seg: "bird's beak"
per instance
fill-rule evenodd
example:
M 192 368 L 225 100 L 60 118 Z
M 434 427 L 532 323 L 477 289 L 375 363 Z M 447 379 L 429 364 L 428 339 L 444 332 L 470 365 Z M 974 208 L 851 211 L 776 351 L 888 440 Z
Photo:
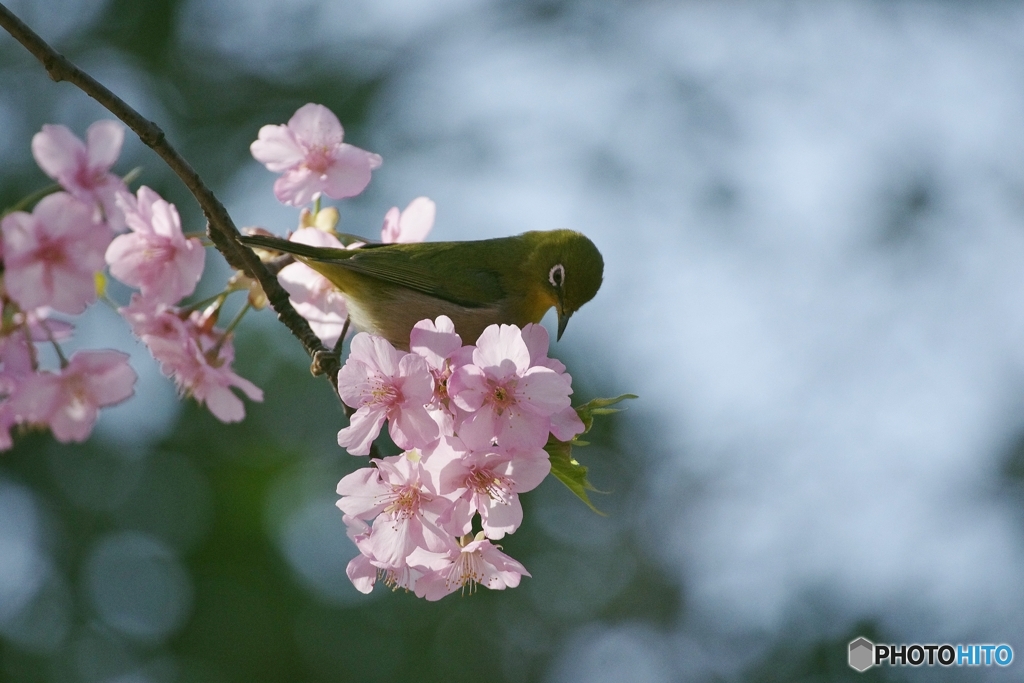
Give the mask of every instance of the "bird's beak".
M 557 308 L 558 323 L 558 327 L 556 341 L 559 341 L 562 335 L 572 314 L 564 312 L 564 308 L 561 293 L 559 293 L 559 300 Z

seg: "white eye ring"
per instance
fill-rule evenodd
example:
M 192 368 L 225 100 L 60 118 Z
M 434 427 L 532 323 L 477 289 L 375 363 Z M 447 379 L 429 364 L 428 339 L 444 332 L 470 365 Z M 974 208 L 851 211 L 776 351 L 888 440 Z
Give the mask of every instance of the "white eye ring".
M 565 270 L 563 265 L 559 263 L 552 267 L 549 272 L 549 281 L 553 287 L 559 288 L 564 284 L 565 276 Z

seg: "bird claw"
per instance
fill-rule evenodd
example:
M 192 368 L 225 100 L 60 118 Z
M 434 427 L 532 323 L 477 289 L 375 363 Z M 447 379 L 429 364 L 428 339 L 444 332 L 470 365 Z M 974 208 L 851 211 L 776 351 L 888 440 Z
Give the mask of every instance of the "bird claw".
M 314 353 L 310 369 L 312 376 L 318 376 L 326 374 L 338 364 L 338 357 L 332 352 L 322 348 Z

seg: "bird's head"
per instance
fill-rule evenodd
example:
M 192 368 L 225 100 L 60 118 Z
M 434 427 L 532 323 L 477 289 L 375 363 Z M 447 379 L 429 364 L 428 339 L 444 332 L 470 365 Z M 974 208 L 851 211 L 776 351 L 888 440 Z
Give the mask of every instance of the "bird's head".
M 528 268 L 533 277 L 556 308 L 558 319 L 558 340 L 562 335 L 569 319 L 580 307 L 592 299 L 600 287 L 603 276 L 603 258 L 593 242 L 580 233 L 568 230 L 555 230 L 542 232 L 526 233 L 525 237 L 536 241 Z

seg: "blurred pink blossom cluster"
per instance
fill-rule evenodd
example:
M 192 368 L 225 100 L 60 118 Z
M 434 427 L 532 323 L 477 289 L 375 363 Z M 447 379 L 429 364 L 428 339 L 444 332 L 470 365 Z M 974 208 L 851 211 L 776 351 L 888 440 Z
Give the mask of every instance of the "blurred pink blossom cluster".
M 97 299 L 96 275 L 105 265 L 104 255 L 117 229 L 124 227 L 124 216 L 116 204 L 116 195 L 127 190 L 122 180 L 110 172 L 123 143 L 123 128 L 113 121 L 101 121 L 90 126 L 85 144 L 64 127 L 47 125 L 32 139 L 32 152 L 41 169 L 60 184 L 62 190 L 48 194 L 38 201 L 31 212 L 12 210 L 1 219 L 3 276 L 1 295 L 2 317 L 0 324 L 0 450 L 12 447 L 11 428 L 17 425 L 50 429 L 58 441 L 84 441 L 90 434 L 101 407 L 114 405 L 132 396 L 137 376 L 124 353 L 111 350 L 81 350 L 66 358 L 59 345 L 70 338 L 75 326 L 55 314 L 78 315 Z M 44 369 L 40 351 L 47 344 L 55 349 L 59 368 Z
M 231 330 L 217 329 L 215 324 L 228 291 L 217 296 L 204 311 L 175 306 L 179 301 L 193 293 L 204 269 L 205 251 L 199 238 L 184 236 L 176 207 L 143 185 L 134 196 L 124 193 L 116 198 L 131 231 L 114 239 L 105 253 L 112 277 L 141 291 L 132 295 L 130 304 L 117 309 L 129 323 L 133 332 L 148 348 L 160 365 L 162 372 L 173 379 L 182 394 L 192 396 L 222 422 L 242 421 L 245 414 L 243 402 L 229 388 L 236 387 L 252 400 L 262 401 L 263 391 L 231 370 L 234 356 Z
M 382 338 L 363 333 L 356 335 L 337 382 L 343 402 L 356 409 L 349 426 L 339 431 L 338 443 L 355 455 L 367 454 L 386 421 L 392 439 L 405 453 L 373 461 L 374 467 L 360 469 L 342 479 L 337 489 L 348 532 L 361 553 L 348 565 L 348 575 L 359 591 L 369 592 L 380 575 L 392 587 L 402 587 L 433 601 L 459 589 L 471 590 L 479 584 L 497 590 L 517 586 L 526 569 L 491 542 L 517 530 L 524 516 L 518 495 L 537 487 L 552 469 L 545 447 L 550 437 L 566 442 L 584 431 L 584 424 L 570 404 L 571 379 L 560 362 L 547 356 L 549 337 L 543 326 L 491 325 L 473 345 L 463 346 L 450 319 L 441 315 L 436 321 L 423 320 L 412 330 L 409 353 L 397 350 Z
M 12 447 L 11 428 L 17 425 L 48 427 L 59 441 L 83 441 L 90 434 L 101 407 L 114 405 L 132 396 L 137 377 L 125 353 L 112 350 L 81 350 L 67 358 L 60 345 L 72 336 L 73 324 L 54 315 L 79 315 L 105 294 L 105 266 L 113 278 L 139 290 L 128 305 L 118 309 L 183 393 L 193 395 L 223 421 L 239 420 L 245 414 L 240 399 L 226 388 L 236 386 L 252 399 L 261 400 L 261 390 L 231 372 L 233 353 L 230 337 L 214 327 L 220 302 L 202 313 L 173 306 L 193 292 L 204 268 L 205 250 L 199 238 L 185 238 L 176 208 L 144 185 L 133 196 L 122 179 L 111 172 L 123 145 L 124 127 L 113 121 L 98 121 L 89 127 L 84 143 L 63 125 L 46 125 L 32 138 L 32 153 L 40 167 L 61 189 L 47 193 L 28 211 L 11 209 L 0 222 L 3 261 L 2 318 L 0 325 L 0 449 Z M 39 351 L 52 345 L 60 369 L 43 369 Z

